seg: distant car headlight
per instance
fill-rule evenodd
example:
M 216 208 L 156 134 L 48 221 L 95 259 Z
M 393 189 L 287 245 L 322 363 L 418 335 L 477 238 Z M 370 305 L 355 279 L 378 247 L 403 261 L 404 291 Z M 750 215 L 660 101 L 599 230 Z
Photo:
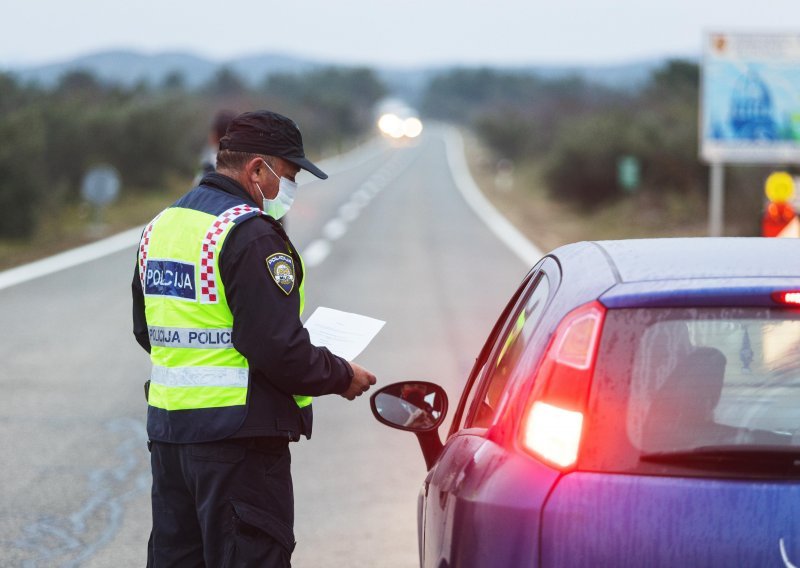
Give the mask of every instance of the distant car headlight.
M 381 116 L 378 122 L 379 129 L 385 134 L 393 138 L 401 138 L 404 134 L 404 123 L 399 117 L 392 113 L 386 113 Z
M 403 129 L 404 135 L 410 138 L 414 138 L 420 135 L 423 129 L 422 122 L 418 118 L 414 117 L 410 117 L 403 121 Z
M 419 136 L 423 129 L 422 121 L 415 117 L 411 117 L 403 119 L 393 113 L 386 113 L 381 116 L 378 121 L 378 126 L 382 133 L 393 138 L 398 139 L 405 137 L 410 138 L 415 138 Z

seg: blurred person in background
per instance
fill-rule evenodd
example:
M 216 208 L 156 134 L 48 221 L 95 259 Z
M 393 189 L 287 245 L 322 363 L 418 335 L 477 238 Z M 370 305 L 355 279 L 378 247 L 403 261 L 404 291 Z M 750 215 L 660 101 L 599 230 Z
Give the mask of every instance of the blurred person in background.
M 157 216 L 143 231 L 132 288 L 134 333 L 138 342 L 150 353 L 153 367 L 147 390 L 148 402 L 147 429 L 151 453 L 153 526 L 148 547 L 148 566 L 289 566 L 294 546 L 294 507 L 289 444 L 312 434 L 312 396 L 339 394 L 351 401 L 377 382 L 373 373 L 312 344 L 300 318 L 304 302 L 304 270 L 298 253 L 278 221 L 291 206 L 296 189 L 295 176 L 301 168 L 324 180 L 328 176 L 305 157 L 301 134 L 293 120 L 271 111 L 245 112 L 233 119 L 220 143 L 215 172 L 206 173 L 199 185 Z
M 206 143 L 202 151 L 200 158 L 200 169 L 192 183 L 193 187 L 198 185 L 203 176 L 216 170 L 217 153 L 219 148 L 219 142 L 225 134 L 230 123 L 238 113 L 232 110 L 226 109 L 222 109 L 216 113 L 211 124 Z

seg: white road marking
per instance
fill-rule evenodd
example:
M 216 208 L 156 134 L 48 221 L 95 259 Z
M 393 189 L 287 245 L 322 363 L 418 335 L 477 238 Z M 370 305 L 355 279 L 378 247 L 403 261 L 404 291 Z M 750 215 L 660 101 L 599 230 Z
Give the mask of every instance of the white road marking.
M 474 181 L 467 167 L 464 149 L 463 139 L 456 129 L 448 127 L 444 131 L 446 146 L 447 159 L 457 187 L 468 204 L 473 210 L 495 234 L 526 266 L 531 267 L 543 256 L 542 252 L 504 217 L 497 210 L 483 195 Z
M 396 178 L 408 165 L 408 161 L 403 153 L 394 156 L 386 163 L 369 177 L 358 189 L 351 194 L 349 200 L 338 208 L 338 217 L 331 220 L 323 226 L 322 233 L 323 237 L 312 242 L 302 253 L 305 265 L 310 267 L 317 266 L 323 262 L 329 255 L 332 249 L 331 241 L 337 240 L 346 233 L 348 224 L 358 218 L 362 209 L 385 187 L 389 180 Z
M 312 267 L 321 264 L 330 253 L 331 251 L 331 245 L 329 241 L 325 239 L 317 239 L 309 244 L 302 253 L 303 261 L 306 267 Z
M 134 228 L 105 239 L 83 246 L 66 251 L 47 258 L 4 271 L 0 273 L 0 290 L 68 268 L 107 256 L 127 248 L 131 248 L 131 271 L 135 264 L 135 248 L 141 238 L 142 228 Z
M 369 203 L 372 198 L 371 194 L 363 189 L 360 189 L 354 193 L 351 199 L 352 202 L 362 207 Z
M 377 195 L 383 188 L 379 185 L 373 182 L 369 181 L 363 185 L 363 189 L 368 192 L 373 196 Z
M 339 207 L 339 215 L 341 219 L 345 222 L 352 222 L 359 216 L 360 212 L 360 207 L 350 202 L 349 202 Z
M 347 224 L 340 219 L 336 218 L 328 222 L 322 229 L 322 233 L 325 238 L 331 241 L 336 240 L 345 234 L 347 230 Z

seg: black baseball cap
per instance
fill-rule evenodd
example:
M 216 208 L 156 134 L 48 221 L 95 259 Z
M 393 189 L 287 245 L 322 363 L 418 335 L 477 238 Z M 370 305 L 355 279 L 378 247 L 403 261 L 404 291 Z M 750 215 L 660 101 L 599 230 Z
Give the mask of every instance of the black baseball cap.
M 301 133 L 295 122 L 280 114 L 265 110 L 241 113 L 231 121 L 224 137 L 220 138 L 219 149 L 260 154 L 279 157 L 284 159 L 311 173 L 321 179 L 327 179 L 328 175 L 306 158 L 304 152 Z

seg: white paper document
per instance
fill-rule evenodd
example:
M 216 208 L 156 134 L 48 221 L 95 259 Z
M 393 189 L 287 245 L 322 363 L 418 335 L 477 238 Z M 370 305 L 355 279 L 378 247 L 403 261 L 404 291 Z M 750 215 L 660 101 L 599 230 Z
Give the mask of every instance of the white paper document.
M 384 325 L 384 321 L 365 316 L 324 307 L 318 307 L 305 323 L 305 328 L 309 331 L 311 343 L 317 346 L 328 348 L 331 352 L 347 360 L 351 361 L 364 350 Z

